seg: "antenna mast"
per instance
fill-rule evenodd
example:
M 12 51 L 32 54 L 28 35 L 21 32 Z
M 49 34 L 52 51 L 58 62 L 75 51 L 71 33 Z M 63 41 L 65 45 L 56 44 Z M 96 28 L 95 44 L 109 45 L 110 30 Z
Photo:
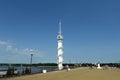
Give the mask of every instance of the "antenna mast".
M 59 35 L 61 35 L 62 34 L 61 29 L 61 21 L 59 21 Z

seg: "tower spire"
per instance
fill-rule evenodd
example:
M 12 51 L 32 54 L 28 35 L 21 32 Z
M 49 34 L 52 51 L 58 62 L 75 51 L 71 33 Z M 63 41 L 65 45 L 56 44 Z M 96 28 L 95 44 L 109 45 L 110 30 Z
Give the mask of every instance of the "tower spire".
M 63 34 L 62 33 L 61 28 L 61 19 L 59 22 L 59 35 Z

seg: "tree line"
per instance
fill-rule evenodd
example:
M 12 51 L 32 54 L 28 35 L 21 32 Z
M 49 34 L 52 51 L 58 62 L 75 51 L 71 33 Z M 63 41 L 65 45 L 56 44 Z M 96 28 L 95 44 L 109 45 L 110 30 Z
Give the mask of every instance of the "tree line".
M 63 67 L 64 66 L 68 65 L 73 67 L 77 66 L 75 67 L 79 66 L 77 67 L 83 67 L 94 66 L 98 66 L 96 64 L 90 63 L 63 63 Z M 57 63 L 33 63 L 32 66 L 52 66 L 50 67 L 54 66 L 57 66 Z M 0 66 L 10 66 L 8 65 L 15 66 L 22 66 L 20 65 L 25 66 L 31 66 L 31 64 L 14 64 L 4 63 L 0 63 Z M 110 67 L 120 67 L 120 63 L 100 63 L 102 67 L 103 66 L 108 65 Z

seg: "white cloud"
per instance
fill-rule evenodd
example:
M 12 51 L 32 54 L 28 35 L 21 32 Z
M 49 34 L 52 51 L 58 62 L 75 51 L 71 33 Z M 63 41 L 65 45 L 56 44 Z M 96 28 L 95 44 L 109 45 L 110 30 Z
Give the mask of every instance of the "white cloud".
M 11 45 L 7 45 L 9 46 L 6 46 L 6 50 L 10 51 L 14 49 L 13 48 Z
M 6 41 L 0 40 L 0 62 L 2 63 L 6 62 L 5 63 L 11 62 L 9 63 L 29 63 L 30 58 L 30 54 L 33 54 L 33 62 L 37 63 L 36 62 L 46 61 L 48 59 L 44 59 L 49 56 L 46 56 L 48 52 L 44 52 L 37 49 L 28 48 L 24 48 L 16 47 L 13 42 L 12 44 L 10 41 Z
M 4 41 L 0 40 L 0 45 L 9 45 L 9 42 L 8 41 Z
M 11 53 L 15 55 L 16 54 L 17 55 L 21 54 L 19 55 L 28 55 L 33 54 L 38 57 L 42 57 L 43 56 L 42 52 L 41 52 L 38 50 L 33 49 L 29 48 L 22 48 L 24 49 L 18 48 L 12 45 L 13 44 L 7 41 L 4 41 L 0 40 L 0 46 L 4 47 L 4 51 L 9 53 L 10 54 Z
M 18 48 L 14 47 L 13 46 L 10 42 L 6 41 L 4 41 L 0 40 L 0 46 L 5 48 L 4 49 L 4 50 L 9 52 L 12 53 L 18 53 Z

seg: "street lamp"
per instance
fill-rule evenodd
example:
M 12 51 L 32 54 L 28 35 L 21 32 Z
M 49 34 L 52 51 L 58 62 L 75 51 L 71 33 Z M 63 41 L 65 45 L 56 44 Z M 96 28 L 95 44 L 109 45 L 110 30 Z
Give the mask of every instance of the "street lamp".
M 33 54 L 31 54 L 30 65 L 30 74 L 31 72 L 32 64 L 32 60 Z
M 30 64 L 32 67 L 32 60 L 33 54 L 31 54 Z

